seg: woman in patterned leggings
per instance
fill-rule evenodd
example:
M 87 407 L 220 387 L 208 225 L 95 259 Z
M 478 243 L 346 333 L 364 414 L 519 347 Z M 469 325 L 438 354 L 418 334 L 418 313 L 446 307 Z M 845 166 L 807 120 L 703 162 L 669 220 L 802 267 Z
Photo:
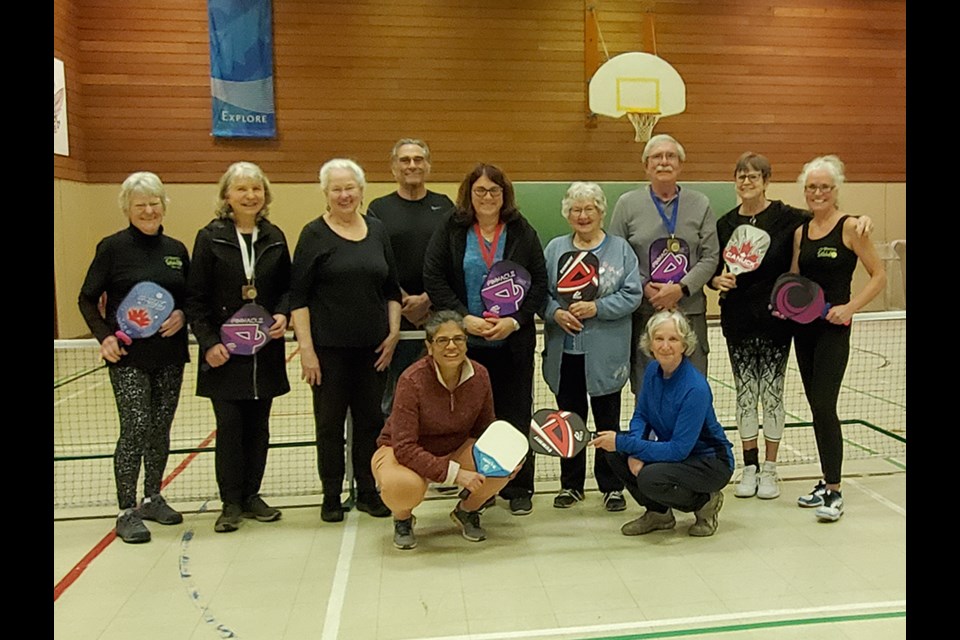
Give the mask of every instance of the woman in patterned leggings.
M 138 171 L 123 182 L 119 199 L 121 208 L 129 220 L 128 228 L 103 239 L 99 244 L 79 295 L 80 310 L 91 331 L 100 343 L 100 354 L 106 360 L 118 410 L 120 431 L 114 456 L 114 467 L 120 513 L 117 520 L 116 535 L 128 543 L 149 542 L 151 535 L 142 520 L 151 520 L 164 524 L 179 524 L 183 517 L 168 505 L 159 493 L 169 451 L 169 433 L 178 403 L 184 368 L 188 355 L 184 313 L 180 308 L 184 300 L 189 259 L 186 247 L 179 241 L 164 235 L 162 221 L 168 201 L 163 184 L 155 174 Z M 142 281 L 152 281 L 173 294 L 175 309 L 161 325 L 158 333 L 125 346 L 118 341 L 116 315 L 118 307 L 133 286 Z M 137 484 L 141 462 L 144 468 L 144 501 L 137 505 Z M 101 316 L 98 304 L 104 293 L 106 297 L 106 314 Z

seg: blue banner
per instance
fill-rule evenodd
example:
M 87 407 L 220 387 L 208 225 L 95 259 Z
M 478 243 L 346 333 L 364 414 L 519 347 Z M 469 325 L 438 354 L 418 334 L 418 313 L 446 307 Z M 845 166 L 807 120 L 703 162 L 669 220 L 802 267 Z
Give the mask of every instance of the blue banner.
M 272 0 L 208 0 L 211 71 L 212 113 L 212 134 L 218 137 L 241 138 L 274 138 L 276 134 L 273 82 Z

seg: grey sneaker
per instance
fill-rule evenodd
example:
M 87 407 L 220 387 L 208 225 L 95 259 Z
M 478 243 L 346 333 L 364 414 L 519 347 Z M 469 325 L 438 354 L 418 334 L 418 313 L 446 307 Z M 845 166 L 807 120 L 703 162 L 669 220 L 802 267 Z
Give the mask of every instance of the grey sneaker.
M 219 533 L 236 531 L 240 527 L 242 512 L 241 506 L 233 503 L 223 503 L 222 510 L 215 523 L 214 530 Z
M 735 489 L 735 496 L 739 498 L 745 498 L 752 497 L 758 493 L 758 476 L 757 467 L 751 464 L 744 467 L 740 481 Z
M 827 489 L 823 496 L 823 504 L 817 508 L 815 514 L 819 521 L 830 522 L 834 522 L 840 519 L 843 514 L 843 500 L 841 492 Z
M 468 540 L 474 542 L 482 541 L 486 539 L 486 534 L 480 523 L 480 515 L 479 511 L 470 512 L 466 511 L 461 508 L 461 503 L 458 502 L 455 508 L 450 514 L 451 519 L 461 530 L 463 537 Z
M 766 461 L 762 465 L 761 471 L 759 477 L 757 492 L 757 497 L 761 499 L 774 499 L 780 497 L 779 479 L 775 462 Z
M 696 522 L 688 531 L 689 535 L 700 537 L 712 536 L 716 532 L 718 525 L 718 515 L 723 503 L 723 493 L 719 491 L 710 494 L 709 499 L 705 505 L 695 512 Z
M 182 523 L 183 519 L 182 515 L 169 506 L 165 500 L 159 493 L 155 495 L 144 499 L 138 509 L 140 517 L 145 520 L 155 521 L 164 525 L 172 525 Z
M 404 520 L 394 520 L 394 529 L 393 544 L 398 549 L 405 550 L 414 549 L 417 545 L 417 541 L 413 529 L 414 519 L 412 516 Z
M 268 505 L 259 494 L 257 494 L 247 499 L 244 503 L 242 511 L 242 516 L 249 519 L 255 519 L 261 522 L 270 522 L 275 521 L 281 518 L 282 512 L 275 508 Z
M 562 489 L 554 499 L 553 506 L 556 508 L 564 509 L 569 508 L 578 502 L 584 500 L 584 495 L 582 492 L 575 489 Z
M 626 501 L 623 495 L 622 491 L 612 491 L 604 494 L 603 499 L 606 511 L 611 512 L 618 512 L 626 510 Z
M 797 501 L 799 506 L 805 508 L 812 508 L 821 506 L 824 501 L 823 497 L 826 490 L 826 486 L 824 481 L 820 480 L 814 488 L 809 494 L 799 497 Z
M 626 523 L 621 528 L 621 533 L 626 536 L 630 536 L 643 535 L 658 530 L 666 530 L 674 528 L 676 521 L 671 508 L 664 513 L 658 513 L 648 509 L 641 517 Z
M 141 515 L 136 510 L 127 508 L 123 513 L 118 516 L 116 526 L 116 536 L 120 538 L 123 542 L 132 544 L 149 542 L 151 539 L 151 533 L 143 523 Z

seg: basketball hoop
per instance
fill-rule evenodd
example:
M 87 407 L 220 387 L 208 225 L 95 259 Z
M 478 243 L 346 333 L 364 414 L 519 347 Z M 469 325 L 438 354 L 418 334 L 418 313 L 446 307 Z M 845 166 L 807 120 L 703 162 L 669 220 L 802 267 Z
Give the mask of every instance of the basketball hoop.
M 635 128 L 635 142 L 645 142 L 649 141 L 653 129 L 659 118 L 660 113 L 644 113 L 628 111 L 626 115 Z

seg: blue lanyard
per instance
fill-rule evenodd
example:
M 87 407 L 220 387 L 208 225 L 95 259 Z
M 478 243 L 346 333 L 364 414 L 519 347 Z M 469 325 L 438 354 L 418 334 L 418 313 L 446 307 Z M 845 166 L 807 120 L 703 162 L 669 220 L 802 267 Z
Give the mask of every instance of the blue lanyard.
M 677 221 L 680 192 L 678 187 L 677 194 L 673 201 L 672 206 L 673 210 L 670 218 L 668 220 L 663 207 L 659 198 L 650 190 L 649 194 L 656 208 L 661 219 L 669 232 L 671 237 L 675 237 L 675 232 Z

